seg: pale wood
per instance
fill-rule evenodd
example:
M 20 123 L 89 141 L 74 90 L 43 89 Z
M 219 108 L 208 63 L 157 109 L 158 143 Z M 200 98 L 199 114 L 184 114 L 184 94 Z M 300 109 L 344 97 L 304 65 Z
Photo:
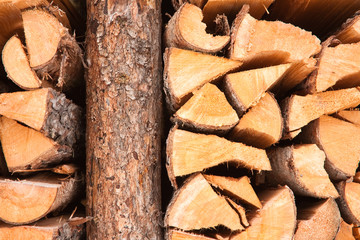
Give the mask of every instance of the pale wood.
M 12 171 L 15 173 L 19 172 L 24 173 L 29 173 L 46 171 L 50 171 L 54 173 L 66 175 L 73 175 L 77 172 L 79 171 L 79 167 L 77 165 L 69 163 L 70 164 L 62 164 L 54 167 L 48 168 L 34 169 L 18 170 Z
M 360 111 L 357 109 L 353 110 L 345 110 L 337 112 L 336 112 L 335 116 L 343 120 L 345 120 L 354 124 L 360 126 Z
M 358 202 L 360 198 L 360 185 L 359 183 L 342 181 L 336 184 L 335 185 L 341 197 L 337 199 L 337 201 L 339 208 L 340 209 L 342 218 L 349 224 L 354 224 L 359 227 L 360 223 L 360 206 Z
M 341 41 L 341 43 L 345 44 L 348 43 L 355 43 L 360 41 L 360 16 L 358 11 L 353 17 L 349 19 L 345 22 L 340 30 L 335 34 L 336 38 L 337 39 Z
M 284 132 L 285 138 L 289 138 L 287 134 L 298 130 L 313 120 L 314 120 L 325 114 L 331 114 L 344 109 L 351 108 L 357 106 L 360 102 L 360 93 L 358 88 L 347 89 L 334 91 L 330 91 L 303 96 L 293 95 L 285 100 L 282 104 L 282 108 L 284 120 Z
M 164 55 L 164 79 L 165 91 L 168 105 L 173 112 L 188 100 L 192 92 L 209 82 L 211 82 L 219 78 L 229 72 L 238 69 L 242 64 L 241 62 L 224 58 L 214 56 L 191 51 L 174 48 L 166 48 Z
M 249 223 L 247 219 L 246 213 L 246 209 L 240 205 L 235 202 L 236 201 L 231 200 L 231 198 L 226 198 L 226 199 L 232 207 L 236 210 L 240 217 L 242 225 L 245 227 L 248 227 L 249 225 Z
M 267 66 L 303 60 L 308 58 L 316 54 L 321 50 L 320 41 L 318 38 L 310 33 L 292 25 L 277 21 L 273 22 L 256 20 L 248 12 L 248 6 L 245 5 L 238 14 L 232 26 L 231 33 L 231 42 L 229 55 L 231 59 L 236 59 L 246 62 L 243 64 L 252 67 Z
M 305 144 L 301 145 L 297 145 L 288 147 L 280 147 L 268 150 L 268 153 L 273 171 L 269 172 L 267 178 L 272 183 L 277 184 L 288 185 L 296 194 L 320 198 L 326 198 L 330 197 L 337 198 L 339 195 L 334 186 L 330 180 L 328 175 L 324 168 L 325 154 L 314 144 Z
M 176 187 L 175 177 L 187 175 L 196 172 L 224 163 L 230 162 L 236 165 L 255 170 L 271 170 L 269 159 L 268 159 L 264 150 L 247 146 L 241 143 L 232 142 L 224 138 L 219 137 L 215 135 L 209 135 L 193 133 L 188 131 L 178 129 L 175 127 L 170 132 L 167 141 L 167 147 L 166 151 L 167 155 L 167 171 L 173 186 Z
M 167 239 L 170 240 L 215 240 L 215 238 L 211 238 L 203 235 L 196 234 L 189 232 L 179 231 L 181 230 L 170 229 L 167 235 Z
M 301 142 L 312 143 L 317 144 L 319 148 L 323 150 L 326 155 L 325 168 L 332 180 L 345 180 L 350 177 L 355 175 L 356 169 L 358 168 L 360 152 L 360 127 L 348 122 L 343 121 L 329 116 L 323 116 L 312 122 L 301 131 L 303 132 L 299 137 Z
M 303 206 L 302 205 L 298 206 L 298 213 L 297 217 L 298 221 L 296 231 L 294 236 L 294 240 L 307 240 L 311 239 L 324 240 L 334 239 L 337 234 L 338 230 L 340 226 L 341 220 L 340 212 L 336 203 L 332 197 L 314 204 L 310 204 Z
M 233 231 L 245 228 L 240 224 L 240 219 L 238 215 L 230 206 L 224 198 L 216 194 L 204 177 L 200 174 L 195 174 L 187 180 L 181 188 L 175 192 L 173 197 L 167 209 L 165 217 L 165 225 L 175 227 L 184 230 L 190 230 L 206 228 L 212 228 L 220 225 L 225 226 Z
M 208 53 L 215 53 L 221 50 L 228 44 L 230 40 L 230 36 L 214 36 L 205 32 L 206 24 L 202 22 L 203 16 L 201 9 L 196 6 L 191 4 L 186 3 L 180 7 L 170 20 L 166 26 L 164 35 L 165 39 L 165 43 L 166 47 L 175 47 L 179 48 L 186 49 Z
M 194 92 L 192 97 L 174 114 L 172 121 L 177 123 L 182 126 L 184 125 L 189 128 L 196 129 L 203 132 L 218 133 L 227 132 L 237 124 L 239 120 L 239 117 L 227 100 L 224 93 L 219 90 L 214 84 L 207 83 L 200 89 Z
M 262 205 L 250 183 L 250 179 L 246 176 L 239 178 L 235 178 L 222 176 L 210 175 L 204 175 L 205 179 L 212 185 L 217 188 L 223 191 L 226 195 L 230 196 L 239 201 L 243 203 L 259 209 L 263 206 Z
M 259 148 L 265 148 L 269 147 L 277 142 L 281 139 L 282 135 L 283 127 L 283 123 L 282 114 L 279 106 L 274 96 L 270 93 L 266 93 L 255 106 L 242 116 L 239 122 L 232 130 L 229 135 L 230 138 L 235 141 L 239 141 L 251 146 Z
M 341 222 L 339 230 L 334 240 L 355 240 L 352 229 L 353 229 L 352 225 L 346 223 L 345 221 L 341 220 Z
M 260 239 L 264 240 L 283 239 L 292 239 L 296 225 L 296 209 L 293 192 L 287 186 L 274 189 L 265 190 L 258 195 L 263 204 L 263 208 L 253 213 L 249 221 L 250 225 L 244 232 L 236 233 L 229 239 L 234 240 L 255 240 Z

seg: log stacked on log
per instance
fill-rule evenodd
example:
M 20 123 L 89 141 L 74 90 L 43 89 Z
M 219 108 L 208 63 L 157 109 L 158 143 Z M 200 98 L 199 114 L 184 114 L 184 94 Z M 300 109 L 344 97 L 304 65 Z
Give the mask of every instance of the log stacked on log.
M 46 1 L 0 1 L 0 18 L 5 20 L 0 23 L 0 44 L 2 52 L 1 57 L 3 65 L 9 79 L 3 84 L 10 85 L 15 84 L 25 91 L 5 92 L 0 95 L 0 138 L 6 171 L 1 171 L 0 184 L 0 220 L 6 224 L 0 223 L 0 239 L 80 239 L 83 235 L 86 218 L 63 215 L 62 211 L 80 197 L 84 183 L 83 175 L 77 166 L 80 162 L 74 160 L 81 159 L 81 143 L 83 135 L 82 116 L 82 108 L 74 103 L 63 92 L 68 93 L 81 86 L 83 70 L 82 61 L 82 51 L 75 39 L 70 33 L 68 17 L 57 7 L 51 5 Z M 58 216 L 54 218 L 42 219 L 47 216 Z
M 165 30 L 166 48 L 164 55 L 164 87 L 168 108 L 172 115 L 173 128 L 169 132 L 166 145 L 166 167 L 171 184 L 176 190 L 166 212 L 165 221 L 168 239 L 325 239 L 355 239 L 354 227 L 360 227 L 360 173 L 358 169 L 360 158 L 360 112 L 353 109 L 360 104 L 360 86 L 357 54 L 360 37 L 357 30 L 358 16 L 348 20 L 341 28 L 338 20 L 351 15 L 354 9 L 335 9 L 336 3 L 332 2 L 326 9 L 331 9 L 329 15 L 318 17 L 328 19 L 339 13 L 340 18 L 329 23 L 335 35 L 321 43 L 318 37 L 306 30 L 313 29 L 323 39 L 326 33 L 320 33 L 322 22 L 309 26 L 306 20 L 312 11 L 319 8 L 319 1 L 313 0 L 299 13 L 294 11 L 296 4 L 303 1 L 275 1 L 274 6 L 269 6 L 273 1 L 249 1 L 250 6 L 244 5 L 247 1 L 223 1 L 191 1 L 180 6 Z M 221 48 L 228 40 L 227 36 L 214 36 L 205 32 L 206 26 L 199 21 L 203 18 L 209 32 L 213 26 L 210 22 L 216 16 L 215 12 L 227 14 L 231 22 L 235 10 L 238 13 L 232 23 L 229 46 Z M 283 20 L 297 23 L 305 29 L 284 22 L 260 20 L 267 7 L 271 17 L 284 15 Z M 359 3 L 351 4 L 360 10 Z M 285 5 L 289 7 L 289 12 L 285 11 Z

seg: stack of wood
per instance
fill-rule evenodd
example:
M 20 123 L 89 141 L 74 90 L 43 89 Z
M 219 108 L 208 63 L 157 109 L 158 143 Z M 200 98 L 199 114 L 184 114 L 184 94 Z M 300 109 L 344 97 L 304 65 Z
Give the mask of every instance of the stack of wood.
M 82 109 L 66 97 L 63 92 L 68 93 L 81 86 L 83 72 L 82 59 L 82 51 L 74 37 L 70 32 L 70 23 L 65 11 L 45 1 L 0 1 L 0 46 L 2 50 L 2 63 L 9 79 L 2 79 L 4 85 L 12 86 L 1 90 L 0 99 L 0 138 L 2 149 L 2 175 L 0 179 L 0 220 L 5 223 L 0 223 L 0 239 L 80 239 L 84 231 L 83 225 L 85 218 L 72 215 L 64 215 L 61 211 L 80 197 L 84 182 L 82 174 L 78 171 L 80 143 L 83 135 L 82 116 Z M 8 92 L 7 89 L 15 89 L 18 91 Z M 14 88 L 14 83 L 19 87 Z
M 355 109 L 360 103 L 360 63 L 357 56 L 360 52 L 359 16 L 347 20 L 336 33 L 337 21 L 329 23 L 334 34 L 322 43 L 310 30 L 316 31 L 323 23 L 315 24 L 305 30 L 294 25 L 278 21 L 259 20 L 273 1 L 195 1 L 180 6 L 167 25 L 164 38 L 167 46 L 164 55 L 164 88 L 173 126 L 168 135 L 166 150 L 166 167 L 171 184 L 176 190 L 166 212 L 167 239 L 355 239 L 355 231 L 360 225 L 360 187 L 358 167 L 360 159 L 360 112 Z M 297 8 L 301 1 L 279 1 L 269 8 L 270 16 L 286 15 L 288 21 L 307 28 L 312 11 L 323 13 L 320 1 L 311 0 L 302 12 Z M 360 9 L 360 1 L 332 1 L 326 16 L 316 16 L 326 19 L 336 16 L 342 20 Z M 215 17 L 219 13 L 225 13 L 231 20 L 236 15 L 229 32 L 225 15 Z M 222 28 L 222 35 L 212 35 L 206 31 Z M 349 2 L 352 8 L 337 8 L 338 4 L 345 6 Z M 320 37 L 331 34 L 330 30 Z

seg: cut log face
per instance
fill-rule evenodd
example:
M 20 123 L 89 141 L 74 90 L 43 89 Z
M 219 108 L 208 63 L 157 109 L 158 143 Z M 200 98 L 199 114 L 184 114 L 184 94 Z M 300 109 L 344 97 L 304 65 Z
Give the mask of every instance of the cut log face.
M 350 89 L 346 89 L 334 91 L 330 91 L 316 94 L 303 96 L 293 95 L 285 100 L 282 105 L 282 110 L 284 118 L 284 123 L 285 127 L 284 132 L 284 138 L 289 138 L 288 133 L 291 132 L 297 131 L 304 126 L 323 115 L 327 114 L 331 114 L 341 110 L 357 106 L 360 102 L 360 92 L 358 88 L 352 88 Z
M 233 240 L 254 240 L 261 239 L 265 240 L 282 239 L 292 239 L 296 225 L 296 208 L 293 193 L 288 187 L 282 187 L 272 190 L 266 190 L 259 194 L 259 198 L 263 204 L 263 208 L 254 213 L 252 218 L 249 220 L 250 226 L 244 231 L 233 235 L 230 239 Z
M 201 9 L 191 4 L 186 3 L 181 6 L 170 20 L 166 27 L 165 34 L 165 42 L 167 47 L 174 47 L 193 50 L 208 53 L 215 53 L 221 50 L 228 44 L 230 40 L 230 36 L 212 36 L 211 34 L 207 34 L 205 30 L 206 28 L 206 24 L 200 21 L 204 18 L 203 17 Z
M 339 195 L 334 186 L 331 182 L 324 168 L 325 154 L 314 144 L 306 144 L 302 145 L 297 145 L 289 147 L 269 149 L 268 153 L 273 171 L 268 173 L 267 177 L 270 182 L 277 184 L 286 184 L 297 194 L 319 198 L 326 198 L 330 197 L 337 198 Z
M 23 123 L 32 128 L 43 133 L 48 137 L 54 140 L 61 145 L 66 145 L 72 147 L 79 139 L 81 135 L 81 109 L 65 97 L 65 95 L 49 88 L 45 88 L 31 91 L 0 94 L 0 114 Z
M 201 235 L 196 234 L 182 231 L 178 230 L 173 230 L 173 229 L 168 232 L 168 233 L 167 239 L 170 240 L 215 240 L 215 238 L 212 238 Z
M 324 240 L 334 239 L 338 231 L 341 221 L 340 212 L 336 203 L 333 198 L 328 198 L 330 199 L 320 201 L 320 202 L 302 208 L 298 207 L 298 219 L 297 228 L 294 236 L 294 240 L 307 240 L 311 239 Z
M 341 215 L 345 221 L 349 224 L 356 224 L 358 227 L 360 224 L 360 206 L 358 202 L 360 198 L 360 185 L 359 183 L 351 182 L 347 182 L 343 181 L 336 184 L 335 185 L 338 191 L 339 191 L 340 197 L 337 201 L 339 208 L 341 212 Z
M 67 206 L 75 197 L 82 183 L 79 179 L 72 178 L 68 178 L 65 180 L 59 180 L 57 176 L 44 174 L 33 177 L 26 180 L 18 181 L 6 179 L 0 179 L 0 218 L 2 221 L 16 225 L 31 223 L 43 217 L 49 213 L 57 210 L 61 210 Z
M 239 122 L 235 127 L 230 133 L 230 138 L 236 141 L 239 141 L 251 146 L 259 148 L 265 148 L 269 147 L 277 142 L 281 139 L 282 135 L 283 125 L 283 121 L 281 111 L 279 106 L 276 100 L 272 94 L 266 93 L 264 97 L 262 97 L 258 104 L 253 107 L 244 115 L 242 117 Z
M 354 124 L 360 126 L 360 111 L 356 110 L 344 110 L 336 113 L 335 116 L 343 120 L 345 120 Z
M 41 86 L 41 82 L 35 72 L 31 69 L 29 64 L 28 59 L 23 46 L 20 40 L 17 36 L 14 36 L 8 40 L 3 49 L 2 54 L 2 58 L 3 64 L 9 78 L 16 84 L 20 87 L 26 90 L 36 89 Z
M 217 188 L 223 191 L 226 195 L 230 196 L 239 201 L 246 204 L 259 209 L 262 207 L 261 203 L 252 187 L 250 183 L 250 179 L 246 176 L 239 178 L 235 178 L 219 176 L 211 175 L 204 175 L 205 179 L 212 185 Z
M 237 16 L 233 24 L 231 32 L 231 43 L 229 55 L 231 59 L 243 60 L 245 65 L 250 66 L 256 64 L 255 66 L 267 66 L 303 60 L 308 58 L 318 53 L 321 49 L 320 40 L 309 32 L 303 30 L 290 24 L 286 24 L 278 21 L 272 22 L 255 20 L 248 12 L 248 6 L 244 6 Z
M 190 128 L 199 130 L 203 132 L 216 133 L 220 133 L 227 132 L 237 124 L 239 120 L 238 115 L 228 102 L 223 92 L 222 92 L 214 85 L 209 83 L 193 93 L 194 95 L 174 114 L 174 118 L 172 120 L 180 125 L 184 125 Z
M 342 220 L 340 226 L 340 227 L 335 239 L 333 240 L 355 240 L 355 238 L 352 231 L 353 227 Z
M 326 155 L 325 168 L 332 180 L 345 180 L 350 177 L 355 175 L 356 169 L 358 168 L 360 152 L 360 127 L 348 122 L 343 121 L 329 116 L 323 116 L 312 122 L 301 131 L 303 132 L 299 137 L 301 142 L 314 143 L 318 145 L 318 147 L 324 151 Z
M 21 170 L 42 168 L 59 163 L 63 160 L 70 158 L 73 154 L 72 149 L 67 146 L 61 146 L 54 141 L 46 137 L 41 133 L 35 130 L 22 125 L 11 119 L 4 117 L 0 117 L 0 138 L 7 165 L 10 172 L 15 172 L 13 171 L 21 172 Z
M 174 48 L 169 48 L 165 50 L 164 57 L 164 82 L 167 101 L 171 110 L 174 111 L 184 104 L 186 100 L 188 100 L 192 92 L 209 82 L 211 82 L 231 71 L 238 69 L 242 64 L 241 62 L 218 57 L 214 56 L 191 51 Z
M 184 184 L 174 195 L 167 209 L 165 220 L 165 225 L 178 228 L 184 230 L 191 230 L 207 228 L 212 228 L 221 225 L 226 227 L 233 231 L 244 229 L 240 222 L 240 219 L 238 215 L 230 206 L 224 198 L 216 194 L 204 177 L 200 174 L 196 174 L 189 178 Z
M 167 169 L 170 180 L 175 188 L 176 186 L 175 177 L 187 175 L 196 172 L 218 165 L 222 163 L 231 162 L 249 169 L 260 170 L 271 170 L 269 159 L 268 159 L 264 150 L 247 146 L 241 143 L 237 143 L 229 141 L 224 138 L 219 137 L 215 135 L 207 135 L 194 133 L 174 128 L 170 132 L 167 141 Z
M 249 225 L 249 223 L 246 216 L 246 212 L 245 208 L 244 208 L 240 205 L 235 202 L 229 198 L 226 198 L 226 199 L 231 206 L 236 210 L 240 217 L 242 225 L 245 227 L 248 227 Z
M 358 12 L 353 18 L 349 19 L 345 22 L 340 30 L 341 31 L 338 31 L 336 35 L 336 39 L 340 40 L 342 44 L 355 43 L 356 43 L 360 41 L 360 16 Z

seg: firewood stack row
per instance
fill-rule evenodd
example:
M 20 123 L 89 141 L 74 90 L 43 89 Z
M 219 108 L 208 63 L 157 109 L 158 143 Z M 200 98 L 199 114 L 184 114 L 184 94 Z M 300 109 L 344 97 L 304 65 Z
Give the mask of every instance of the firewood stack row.
M 164 55 L 164 90 L 173 125 L 168 135 L 166 146 L 166 166 L 170 181 L 175 190 L 165 215 L 167 239 L 229 239 L 233 240 L 254 239 L 359 239 L 357 233 L 360 226 L 360 185 L 358 168 L 360 159 L 360 112 L 356 108 L 360 103 L 360 18 L 355 12 L 360 9 L 360 1 L 329 1 L 325 4 L 321 1 L 279 0 L 239 1 L 192 0 L 181 5 L 174 3 L 177 10 L 167 24 L 164 35 L 166 47 Z
M 0 138 L 2 149 L 2 168 L 0 180 L 0 233 L 0 239 L 79 239 L 83 236 L 85 219 L 73 209 L 62 212 L 68 205 L 81 200 L 84 181 L 78 166 L 83 138 L 83 109 L 68 98 L 83 86 L 82 50 L 71 33 L 71 24 L 75 17 L 76 12 L 67 1 L 58 1 L 58 5 L 45 1 L 24 1 L 1 1 L 0 6 L 0 43 L 2 63 L 4 72 L 1 77 L 0 114 Z

